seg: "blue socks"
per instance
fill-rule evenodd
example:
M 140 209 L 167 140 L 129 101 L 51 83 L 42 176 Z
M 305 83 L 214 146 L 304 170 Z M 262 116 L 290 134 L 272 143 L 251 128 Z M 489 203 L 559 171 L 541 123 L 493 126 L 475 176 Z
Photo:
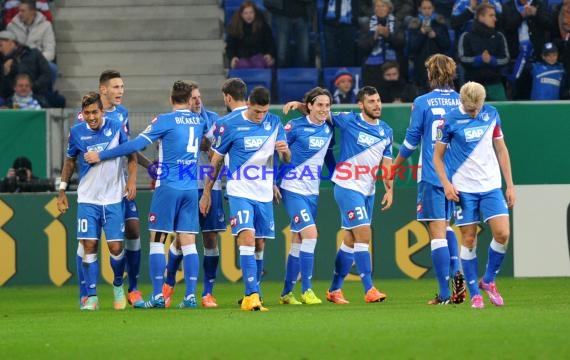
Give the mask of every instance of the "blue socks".
M 445 239 L 433 239 L 431 242 L 431 255 L 434 271 L 439 287 L 439 296 L 440 300 L 445 300 L 451 297 L 449 286 L 450 268 L 450 254 L 448 246 L 448 241 Z
M 331 292 L 342 288 L 343 283 L 345 278 L 348 274 L 351 268 L 355 258 L 354 249 L 351 248 L 342 243 L 337 253 L 335 261 L 335 266 L 333 280 L 329 289 Z
M 164 245 L 160 242 L 150 242 L 149 268 L 149 272 L 153 289 L 153 298 L 156 298 L 157 295 L 162 294 L 162 287 L 164 280 L 164 273 L 166 264 L 164 252 Z
M 281 296 L 283 296 L 289 293 L 293 290 L 298 278 L 300 270 L 300 261 L 299 256 L 300 252 L 301 244 L 297 243 L 292 243 L 291 246 L 290 251 L 287 258 L 285 279 L 284 283 L 284 287 Z
M 128 283 L 128 292 L 134 291 L 138 289 L 138 278 L 140 273 L 141 253 L 141 245 L 140 238 L 135 239 L 129 239 L 125 240 L 126 260 L 127 265 Z
M 183 245 L 181 248 L 183 255 L 183 263 L 184 275 L 186 286 L 185 299 L 187 299 L 189 295 L 196 295 L 196 287 L 198 276 L 200 264 L 199 263 L 199 257 L 197 251 L 196 244 L 192 244 L 190 245 Z
M 242 271 L 242 278 L 244 282 L 245 288 L 245 295 L 247 296 L 251 294 L 259 291 L 257 280 L 257 267 L 254 254 L 255 250 L 255 246 L 239 246 L 240 260 L 240 264 Z
M 96 288 L 99 272 L 99 268 L 97 260 L 97 254 L 85 254 L 82 264 L 83 275 L 85 280 L 85 285 L 87 292 L 87 296 L 97 296 Z
M 314 260 L 314 253 L 316 245 L 317 239 L 303 239 L 301 244 L 299 256 L 301 277 L 302 281 L 302 293 L 303 293 L 312 288 L 312 280 Z
M 356 267 L 364 287 L 365 294 L 369 289 L 373 287 L 371 276 L 371 272 L 372 268 L 369 249 L 369 244 L 363 243 L 354 243 L 354 260 L 356 264 Z
M 447 245 L 449 250 L 450 260 L 449 268 L 450 270 L 450 274 L 453 278 L 456 272 L 461 271 L 460 267 L 459 254 L 458 242 L 455 233 L 452 228 L 448 226 L 446 233 Z
M 125 255 L 125 251 L 124 249 L 117 255 L 110 254 L 110 264 L 113 271 L 114 276 L 113 283 L 114 286 L 122 286 L 125 267 L 126 263 Z
M 172 242 L 169 249 L 168 261 L 166 267 L 166 276 L 165 283 L 170 286 L 174 287 L 176 283 L 176 275 L 183 258 L 182 250 L 177 249 L 174 242 Z
M 472 298 L 476 295 L 480 295 L 478 287 L 478 266 L 476 254 L 476 247 L 469 249 L 461 245 L 461 251 L 460 255 L 463 269 L 465 277 L 471 298 Z
M 219 261 L 219 250 L 217 247 L 213 249 L 208 249 L 204 248 L 203 268 L 204 272 L 203 287 L 202 297 L 213 293 L 213 289 L 217 275 L 217 269 Z
M 488 260 L 485 273 L 483 280 L 486 283 L 490 283 L 495 281 L 496 275 L 498 273 L 506 252 L 506 245 L 498 243 L 495 239 L 492 239 L 488 251 Z

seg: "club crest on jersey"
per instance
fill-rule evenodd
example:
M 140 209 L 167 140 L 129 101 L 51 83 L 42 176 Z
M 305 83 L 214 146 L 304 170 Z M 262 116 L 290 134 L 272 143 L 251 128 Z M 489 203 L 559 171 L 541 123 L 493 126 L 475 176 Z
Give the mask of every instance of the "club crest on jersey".
M 105 150 L 105 149 L 109 143 L 108 142 L 104 142 L 106 143 L 103 143 L 91 145 L 87 147 L 87 151 L 101 152 Z
M 380 139 L 376 137 L 370 135 L 363 132 L 359 132 L 358 137 L 357 143 L 362 146 L 369 147 L 375 144 L 380 141 Z
M 108 137 L 110 137 L 112 134 L 112 130 L 110 129 L 105 129 L 104 131 L 104 135 Z
M 149 216 L 149 223 L 153 223 L 152 224 L 156 223 L 157 219 L 157 218 L 156 214 L 152 213 L 150 213 Z
M 328 133 L 326 134 L 330 133 L 330 130 L 328 126 L 325 128 L 325 133 Z
M 482 114 L 482 120 L 485 121 L 489 121 L 490 119 L 490 117 L 488 113 L 486 112 Z
M 488 127 L 486 126 L 480 126 L 478 127 L 468 128 L 464 129 L 465 138 L 467 142 L 470 142 L 477 141 L 481 139 L 485 133 Z
M 382 137 L 386 136 L 385 135 L 385 133 L 384 129 L 380 129 L 379 131 L 379 135 Z
M 264 122 L 263 126 L 266 131 L 270 131 L 271 129 L 271 123 L 269 121 L 265 121 L 267 122 Z
M 252 136 L 250 137 L 245 137 L 244 140 L 244 149 L 247 150 L 257 150 L 261 147 L 268 137 L 266 136 Z
M 309 149 L 313 149 L 318 150 L 322 148 L 325 144 L 327 140 L 327 138 L 314 136 L 310 136 L 309 139 Z

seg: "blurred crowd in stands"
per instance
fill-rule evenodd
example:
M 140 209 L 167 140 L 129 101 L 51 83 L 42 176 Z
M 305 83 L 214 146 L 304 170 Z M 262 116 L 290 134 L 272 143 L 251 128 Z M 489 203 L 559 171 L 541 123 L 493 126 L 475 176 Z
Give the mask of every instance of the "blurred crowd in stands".
M 277 88 L 281 82 L 278 75 L 288 68 L 316 68 L 320 70 L 318 82 L 335 92 L 335 101 L 339 103 L 353 103 L 355 87 L 369 85 L 377 87 L 384 102 L 410 102 L 416 96 L 427 92 L 425 61 L 431 54 L 444 53 L 453 57 L 459 65 L 457 86 L 471 80 L 482 83 L 486 87 L 488 101 L 513 100 L 554 100 L 570 98 L 567 75 L 570 71 L 570 0 L 299 0 L 224 0 L 223 4 L 226 22 L 226 55 L 230 76 L 241 75 L 247 80 L 247 69 L 279 69 L 271 74 Z M 336 68 L 335 75 L 326 82 L 327 74 Z M 258 75 L 251 81 L 259 82 Z

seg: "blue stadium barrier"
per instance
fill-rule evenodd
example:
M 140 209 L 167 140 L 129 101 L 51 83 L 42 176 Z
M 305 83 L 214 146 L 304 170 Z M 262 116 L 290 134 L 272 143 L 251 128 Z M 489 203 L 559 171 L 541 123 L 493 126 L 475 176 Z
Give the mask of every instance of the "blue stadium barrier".
M 281 68 L 277 70 L 277 82 L 278 102 L 283 104 L 289 101 L 296 100 L 301 101 L 306 92 L 315 87 L 318 86 L 319 74 L 317 68 Z
M 228 74 L 228 78 L 234 78 L 232 77 L 240 78 L 247 84 L 248 93 L 256 86 L 262 86 L 266 87 L 270 92 L 272 88 L 272 69 L 255 69 L 233 69 L 229 70 Z

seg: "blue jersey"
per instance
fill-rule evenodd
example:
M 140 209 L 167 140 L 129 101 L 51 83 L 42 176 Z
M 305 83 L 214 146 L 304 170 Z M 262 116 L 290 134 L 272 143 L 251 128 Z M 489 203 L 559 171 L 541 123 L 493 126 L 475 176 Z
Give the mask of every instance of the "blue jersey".
M 532 77 L 532 85 L 531 100 L 560 100 L 560 94 L 565 75 L 565 70 L 561 63 L 556 63 L 552 65 L 545 62 L 537 62 L 532 65 L 531 75 Z
M 477 117 L 473 119 L 459 107 L 444 116 L 444 123 L 438 136 L 438 142 L 449 144 L 448 153 L 449 170 L 448 175 L 456 188 L 462 192 L 474 193 L 485 192 L 501 187 L 501 178 L 499 165 L 494 149 L 493 140 L 503 138 L 500 117 L 495 107 L 488 105 L 484 105 Z
M 227 194 L 231 196 L 240 197 L 262 202 L 271 202 L 273 197 L 273 182 L 275 173 L 274 160 L 275 145 L 276 141 L 286 141 L 284 130 L 279 117 L 268 112 L 260 123 L 252 122 L 245 117 L 246 110 L 235 112 L 224 118 L 217 130 L 217 135 L 213 150 L 222 155 L 228 154 L 228 163 L 221 175 L 228 175 L 227 187 Z
M 410 120 L 410 124 L 407 130 L 405 139 L 400 150 L 400 155 L 406 158 L 421 144 L 421 151 L 419 161 L 418 182 L 425 181 L 436 186 L 442 186 L 433 166 L 433 150 L 436 140 L 438 127 L 443 123 L 443 116 L 454 108 L 459 107 L 459 94 L 453 90 L 447 90 L 437 89 L 418 97 L 413 102 Z
M 202 118 L 206 120 L 206 136 L 212 143 L 214 139 L 213 131 L 214 133 L 215 125 L 219 118 L 218 114 L 212 111 L 205 109 L 202 105 L 200 114 Z M 210 162 L 207 151 L 200 151 L 198 162 L 198 166 L 203 167 L 210 167 Z M 199 176 L 198 183 L 199 189 L 203 189 L 205 185 L 206 176 Z M 221 190 L 221 185 L 218 179 L 214 184 L 213 190 Z
M 74 125 L 70 130 L 67 149 L 67 157 L 78 159 L 79 168 L 78 202 L 100 205 L 114 204 L 122 201 L 126 184 L 123 169 L 123 160 L 119 158 L 101 162 L 95 165 L 88 164 L 83 157 L 84 153 L 91 151 L 100 152 L 118 147 L 118 145 L 127 141 L 127 136 L 122 123 L 104 118 L 100 129 L 93 131 L 85 122 Z
M 279 182 L 280 187 L 284 189 L 298 194 L 307 195 L 319 195 L 319 188 L 321 171 L 326 154 L 333 135 L 332 125 L 328 122 L 317 124 L 311 122 L 307 116 L 292 120 L 285 125 L 286 136 L 292 156 L 291 162 L 281 166 L 279 173 L 280 177 Z
M 198 188 L 197 179 L 197 161 L 201 142 L 206 129 L 206 121 L 198 114 L 194 113 L 187 109 L 180 109 L 170 113 L 162 114 L 155 118 L 147 128 L 134 139 L 116 149 L 100 153 L 101 160 L 139 151 L 155 141 L 160 140 L 159 147 L 159 162 L 161 166 L 160 172 L 157 174 L 156 187 L 163 186 L 168 186 L 175 189 L 185 190 Z
M 360 114 L 350 113 L 331 114 L 334 125 L 340 129 L 342 135 L 340 157 L 332 177 L 332 181 L 341 187 L 359 192 L 366 196 L 375 194 L 375 183 L 378 178 L 376 174 L 379 170 L 383 157 L 392 158 L 393 130 L 384 122 L 378 119 L 376 124 L 370 124 Z

